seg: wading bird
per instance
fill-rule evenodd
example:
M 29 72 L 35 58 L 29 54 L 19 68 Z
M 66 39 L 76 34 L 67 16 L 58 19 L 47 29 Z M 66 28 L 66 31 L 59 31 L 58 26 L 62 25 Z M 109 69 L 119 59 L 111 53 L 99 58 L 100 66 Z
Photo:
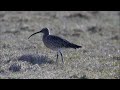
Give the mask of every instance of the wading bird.
M 30 35 L 28 39 L 32 36 L 38 33 L 43 33 L 43 38 L 42 38 L 44 45 L 48 48 L 52 50 L 57 51 L 57 54 L 56 63 L 58 63 L 58 53 L 60 53 L 62 59 L 62 63 L 64 63 L 63 56 L 61 50 L 65 48 L 74 48 L 74 49 L 78 48 L 82 48 L 82 46 L 77 45 L 70 42 L 60 37 L 54 35 L 50 35 L 49 30 L 48 28 L 44 28 L 40 31 L 36 32 L 31 35 Z

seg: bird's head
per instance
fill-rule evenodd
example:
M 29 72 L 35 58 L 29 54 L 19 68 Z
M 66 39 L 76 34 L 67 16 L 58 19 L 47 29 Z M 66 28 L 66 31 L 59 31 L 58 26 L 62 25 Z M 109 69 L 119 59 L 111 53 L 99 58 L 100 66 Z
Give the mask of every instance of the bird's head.
M 45 33 L 43 34 L 49 33 L 49 32 L 48 28 L 43 28 L 40 32 L 41 33 Z
M 48 28 L 44 28 L 40 31 L 36 32 L 31 35 L 30 35 L 28 39 L 32 36 L 39 33 L 43 33 L 45 35 L 49 35 L 49 31 Z

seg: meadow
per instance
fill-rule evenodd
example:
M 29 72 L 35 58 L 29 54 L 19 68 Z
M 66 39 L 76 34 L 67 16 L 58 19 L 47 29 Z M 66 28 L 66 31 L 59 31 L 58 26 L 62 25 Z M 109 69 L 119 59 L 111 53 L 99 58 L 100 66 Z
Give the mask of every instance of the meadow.
M 0 11 L 0 78 L 3 79 L 120 79 L 120 11 Z M 55 62 L 56 60 L 56 52 L 49 49 L 44 46 L 42 39 L 43 34 L 38 34 L 28 39 L 29 36 L 35 32 L 39 31 L 45 27 L 49 28 L 51 34 L 59 36 L 71 42 L 82 46 L 82 48 L 76 50 L 71 48 L 63 50 L 64 64 L 62 64 L 60 56 L 58 59 L 58 67 Z

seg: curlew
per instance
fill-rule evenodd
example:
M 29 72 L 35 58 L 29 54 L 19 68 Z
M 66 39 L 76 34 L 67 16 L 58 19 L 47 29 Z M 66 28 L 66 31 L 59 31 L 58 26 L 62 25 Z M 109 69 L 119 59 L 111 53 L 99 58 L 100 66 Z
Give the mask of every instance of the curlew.
M 77 45 L 70 42 L 65 39 L 62 38 L 54 35 L 50 35 L 49 30 L 48 28 L 44 28 L 40 31 L 36 32 L 31 35 L 30 35 L 28 39 L 32 36 L 38 33 L 43 33 L 43 37 L 42 40 L 45 46 L 50 49 L 56 51 L 57 51 L 56 63 L 58 63 L 58 57 L 60 52 L 60 54 L 62 59 L 62 63 L 64 63 L 63 56 L 63 55 L 61 51 L 62 49 L 67 48 L 74 48 L 74 49 L 78 48 L 82 48 L 82 46 Z

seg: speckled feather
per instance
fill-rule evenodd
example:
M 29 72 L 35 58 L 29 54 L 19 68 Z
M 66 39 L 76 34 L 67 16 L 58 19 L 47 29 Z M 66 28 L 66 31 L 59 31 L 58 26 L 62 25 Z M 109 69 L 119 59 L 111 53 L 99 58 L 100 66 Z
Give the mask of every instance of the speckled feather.
M 79 46 L 69 42 L 69 41 L 66 40 L 57 36 L 51 35 L 49 35 L 44 38 L 43 39 L 44 44 L 49 48 L 53 49 L 62 48 L 76 48 L 74 49 L 78 48 L 81 48 L 81 46 Z

